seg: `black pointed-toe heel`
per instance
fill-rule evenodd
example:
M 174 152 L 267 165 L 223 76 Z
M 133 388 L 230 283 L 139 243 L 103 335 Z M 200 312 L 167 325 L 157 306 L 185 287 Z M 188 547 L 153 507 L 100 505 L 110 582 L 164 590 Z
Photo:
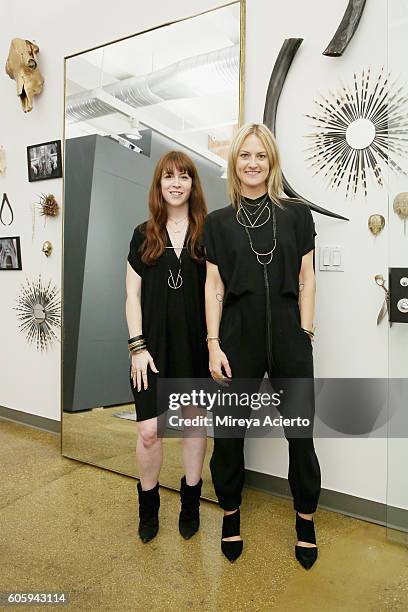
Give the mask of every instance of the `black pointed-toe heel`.
M 224 515 L 222 529 L 222 538 L 226 538 L 240 535 L 240 508 L 236 512 L 228 515 Z M 241 540 L 226 541 L 222 539 L 221 542 L 221 550 L 230 562 L 234 562 L 241 554 L 243 549 L 243 541 Z
M 181 480 L 180 492 L 181 502 L 181 509 L 179 517 L 179 531 L 184 539 L 189 539 L 199 530 L 200 519 L 199 512 L 202 483 L 202 478 L 196 485 L 192 486 L 187 484 L 185 476 L 183 476 Z
M 298 541 L 302 541 L 313 544 L 316 544 L 316 539 L 313 520 L 304 519 L 296 512 L 296 529 Z M 297 545 L 295 547 L 295 555 L 300 564 L 306 569 L 310 569 L 317 559 L 318 553 L 318 547 L 308 547 Z
M 138 482 L 137 487 L 139 503 L 139 526 L 138 531 L 141 542 L 146 543 L 153 539 L 157 535 L 159 528 L 159 521 L 158 516 L 160 504 L 159 483 L 152 489 L 145 491 L 142 488 L 140 482 Z

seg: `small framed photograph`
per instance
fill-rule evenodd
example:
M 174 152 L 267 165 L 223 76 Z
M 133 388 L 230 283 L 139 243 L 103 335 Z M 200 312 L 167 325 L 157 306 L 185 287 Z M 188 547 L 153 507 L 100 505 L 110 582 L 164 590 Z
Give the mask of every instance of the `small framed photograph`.
M 20 237 L 0 237 L 0 270 L 22 270 L 21 254 L 20 243 Z
M 59 140 L 33 145 L 27 147 L 28 178 L 30 182 L 55 178 L 62 178 L 61 140 Z

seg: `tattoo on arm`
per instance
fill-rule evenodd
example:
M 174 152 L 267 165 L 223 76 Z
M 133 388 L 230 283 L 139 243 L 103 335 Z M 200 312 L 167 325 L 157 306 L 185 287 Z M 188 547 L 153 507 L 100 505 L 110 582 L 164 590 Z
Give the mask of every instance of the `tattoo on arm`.
M 218 301 L 219 305 L 219 319 L 221 320 L 222 313 L 223 309 L 223 300 L 224 296 L 223 293 L 218 292 L 217 294 L 216 292 L 216 300 Z

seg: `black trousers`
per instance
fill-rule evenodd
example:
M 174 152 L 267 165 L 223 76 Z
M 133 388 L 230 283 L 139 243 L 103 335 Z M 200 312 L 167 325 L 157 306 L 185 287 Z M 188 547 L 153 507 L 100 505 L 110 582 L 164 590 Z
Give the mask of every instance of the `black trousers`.
M 293 498 L 295 510 L 304 513 L 314 513 L 317 507 L 321 486 L 321 475 L 312 437 L 314 409 L 313 366 L 313 353 L 310 339 L 300 326 L 298 305 L 296 300 L 274 296 L 272 317 L 272 363 L 268 363 L 264 312 L 262 308 L 263 300 L 255 302 L 250 299 L 241 299 L 240 303 L 224 309 L 220 330 L 221 347 L 228 359 L 232 372 L 232 382 L 228 390 L 233 392 L 235 382 L 244 379 L 250 392 L 258 390 L 266 371 L 273 381 L 285 380 L 290 389 L 290 396 L 279 409 L 283 417 L 303 416 L 311 421 L 311 427 L 303 435 L 289 427 L 284 429 L 289 448 L 289 462 L 288 479 Z M 215 427 L 214 448 L 210 464 L 215 491 L 221 507 L 225 510 L 234 510 L 241 504 L 245 470 L 244 459 L 244 439 L 247 428 L 243 427 L 238 437 L 223 437 L 223 430 Z M 249 415 L 250 408 L 238 408 L 239 416 Z

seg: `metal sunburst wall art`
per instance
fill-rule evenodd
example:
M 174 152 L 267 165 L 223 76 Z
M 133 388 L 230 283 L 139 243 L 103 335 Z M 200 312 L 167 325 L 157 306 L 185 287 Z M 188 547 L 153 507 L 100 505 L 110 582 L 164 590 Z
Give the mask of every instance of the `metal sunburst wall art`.
M 406 87 L 390 81 L 390 75 L 382 68 L 377 77 L 372 75 L 371 69 L 363 70 L 360 76 L 354 72 L 353 87 L 343 86 L 337 91 L 330 91 L 326 96 L 320 95 L 319 99 L 315 100 L 316 112 L 305 116 L 313 120 L 316 131 L 306 136 L 313 142 L 306 150 L 312 154 L 307 158 L 316 174 L 323 174 L 329 188 L 334 189 L 345 188 L 346 196 L 353 198 L 361 191 L 367 196 L 369 175 L 381 188 L 385 182 L 384 176 L 389 168 L 397 173 L 408 174 L 399 164 L 398 159 L 408 157 L 408 95 Z
M 59 289 L 50 282 L 44 284 L 40 275 L 37 280 L 33 281 L 26 279 L 26 283 L 21 286 L 20 292 L 17 298 L 17 306 L 13 309 L 18 312 L 17 317 L 20 322 L 19 326 L 20 332 L 25 333 L 28 344 L 34 344 L 38 351 L 46 351 L 58 338 L 55 331 L 61 327 L 61 302 Z

